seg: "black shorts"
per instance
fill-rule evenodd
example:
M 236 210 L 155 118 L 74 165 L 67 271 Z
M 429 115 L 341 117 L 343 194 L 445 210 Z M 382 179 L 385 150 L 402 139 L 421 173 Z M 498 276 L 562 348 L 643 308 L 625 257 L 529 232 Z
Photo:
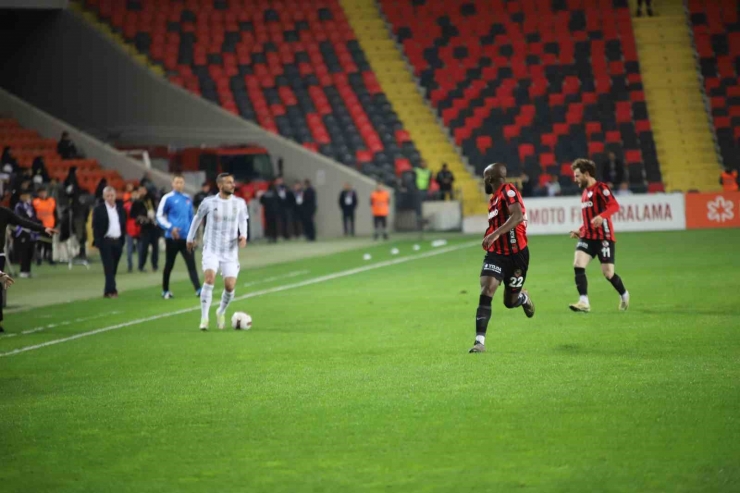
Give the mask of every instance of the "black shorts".
M 521 252 L 511 255 L 503 255 L 489 252 L 485 256 L 481 273 L 481 277 L 493 277 L 503 282 L 507 291 L 516 293 L 520 291 L 525 282 L 529 264 L 529 251 L 527 246 Z
M 602 264 L 615 264 L 615 244 L 613 241 L 605 240 L 592 240 L 581 238 L 580 237 L 575 250 L 585 252 L 593 258 L 598 257 Z

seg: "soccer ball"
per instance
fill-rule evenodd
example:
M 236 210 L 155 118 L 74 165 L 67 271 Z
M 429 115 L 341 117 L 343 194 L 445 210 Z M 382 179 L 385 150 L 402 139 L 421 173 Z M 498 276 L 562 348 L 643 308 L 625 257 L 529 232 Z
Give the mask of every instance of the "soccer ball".
M 237 312 L 232 315 L 231 321 L 232 327 L 237 330 L 247 330 L 251 329 L 252 325 L 252 317 L 248 314 L 244 312 Z

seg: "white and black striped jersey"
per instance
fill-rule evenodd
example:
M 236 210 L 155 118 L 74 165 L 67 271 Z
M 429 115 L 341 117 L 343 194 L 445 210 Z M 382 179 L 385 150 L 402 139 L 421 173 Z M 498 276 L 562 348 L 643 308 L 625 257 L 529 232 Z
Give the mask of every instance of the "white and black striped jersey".
M 200 205 L 191 225 L 187 239 L 188 243 L 193 241 L 201 222 L 206 216 L 208 217 L 203 238 L 203 253 L 213 255 L 223 260 L 238 260 L 238 238 L 247 236 L 248 212 L 246 203 L 242 198 L 231 196 L 225 200 L 218 195 L 206 197 Z

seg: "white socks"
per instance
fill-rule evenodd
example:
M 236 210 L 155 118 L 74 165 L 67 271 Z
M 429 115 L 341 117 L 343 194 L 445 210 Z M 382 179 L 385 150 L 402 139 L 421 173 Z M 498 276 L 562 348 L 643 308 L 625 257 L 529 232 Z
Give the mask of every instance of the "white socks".
M 586 305 L 590 305 L 589 301 L 588 296 L 584 295 L 581 295 L 579 299 L 579 302 L 584 304 Z
M 209 312 L 212 300 L 214 286 L 207 284 L 203 284 L 201 289 L 201 293 L 200 297 L 201 301 L 201 319 L 209 319 Z
M 485 345 L 485 336 L 481 335 L 476 335 L 475 341 L 477 342 L 475 343 L 481 343 L 479 344 Z
M 217 312 L 219 314 L 224 314 L 226 311 L 230 303 L 233 299 L 235 295 L 234 291 L 229 292 L 229 291 L 224 290 L 222 295 L 221 302 L 219 308 Z
M 629 293 L 628 291 L 624 291 L 626 292 L 622 295 L 621 296 L 622 301 L 630 300 L 629 299 Z

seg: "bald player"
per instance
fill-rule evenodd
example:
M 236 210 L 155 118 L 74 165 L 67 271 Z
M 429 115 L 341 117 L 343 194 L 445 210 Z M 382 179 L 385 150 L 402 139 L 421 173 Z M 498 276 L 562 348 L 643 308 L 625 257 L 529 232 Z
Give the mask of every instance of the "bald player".
M 484 172 L 485 192 L 490 195 L 488 211 L 488 225 L 483 242 L 483 247 L 486 252 L 480 278 L 481 291 L 476 316 L 476 336 L 474 345 L 469 352 L 474 353 L 485 352 L 485 338 L 492 311 L 491 307 L 492 299 L 499 286 L 503 283 L 505 287 L 503 299 L 505 306 L 510 309 L 521 307 L 528 318 L 534 317 L 535 307 L 527 292 L 523 288 L 529 265 L 529 251 L 527 246 L 526 223 L 526 211 L 521 195 L 514 185 L 506 182 L 507 170 L 505 164 L 495 163 L 487 167 Z

